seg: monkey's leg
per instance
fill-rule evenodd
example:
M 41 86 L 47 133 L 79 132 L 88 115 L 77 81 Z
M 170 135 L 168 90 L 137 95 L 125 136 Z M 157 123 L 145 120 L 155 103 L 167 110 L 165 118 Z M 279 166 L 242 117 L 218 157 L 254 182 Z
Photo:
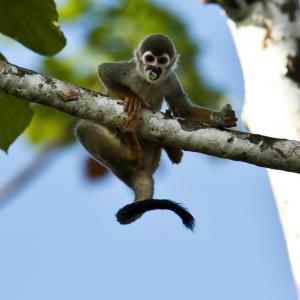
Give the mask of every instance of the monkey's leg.
M 139 169 L 131 162 L 135 160 L 135 154 L 122 142 L 120 138 L 115 135 L 112 131 L 101 125 L 95 122 L 86 120 L 80 120 L 76 126 L 75 131 L 78 138 L 81 143 L 94 158 L 105 165 L 118 177 L 126 184 L 133 189 L 135 196 L 135 201 L 139 201 L 153 198 L 153 184 L 154 186 L 152 175 L 158 165 L 160 157 L 160 146 L 149 142 L 143 142 L 143 151 L 145 155 L 144 169 Z
M 163 146 L 163 147 L 172 163 L 175 164 L 179 164 L 181 162 L 183 154 L 183 151 L 180 149 L 175 147 L 169 146 Z
M 124 206 L 117 214 L 117 219 L 122 224 L 127 224 L 131 223 L 140 217 L 144 213 L 151 210 L 160 209 L 167 209 L 172 211 L 177 214 L 188 228 L 193 229 L 194 219 L 188 211 L 175 202 L 168 200 L 157 200 L 153 199 L 154 184 L 152 176 L 158 165 L 160 158 L 161 147 L 157 144 L 146 141 L 141 141 L 141 147 L 144 158 L 144 169 L 136 168 L 132 163 L 133 156 L 131 150 L 110 130 L 95 122 L 84 120 L 80 120 L 75 129 L 76 134 L 79 140 L 91 155 L 96 159 L 108 167 L 114 174 L 134 191 L 135 196 L 134 203 Z
M 136 132 L 138 127 L 142 122 L 142 118 L 138 117 L 138 114 L 143 107 L 149 107 L 148 103 L 137 96 L 128 88 L 124 86 L 113 84 L 110 81 L 110 86 L 107 91 L 107 94 L 110 96 L 116 97 L 124 101 L 124 111 L 128 114 L 129 118 L 120 126 L 120 130 L 122 130 L 123 135 L 123 139 L 125 143 L 131 150 L 135 159 L 137 166 L 141 168 L 143 167 L 142 158 L 141 147 L 139 142 L 137 136 Z
M 135 153 L 132 153 L 131 149 L 127 147 L 115 133 L 99 124 L 95 122 L 86 120 L 80 120 L 75 128 L 75 132 L 80 142 L 93 157 L 105 165 L 120 179 L 132 189 L 135 195 L 134 201 L 140 201 L 153 198 L 154 183 L 152 175 L 158 165 L 160 157 L 160 146 L 149 142 L 143 143 L 145 156 L 144 169 L 136 168 L 132 162 L 135 158 Z M 134 219 L 137 219 L 140 215 L 135 215 Z M 129 222 L 124 222 L 124 224 Z
M 235 113 L 232 109 L 231 105 L 227 104 L 222 107 L 220 111 L 213 111 L 209 109 L 200 107 L 194 107 L 187 110 L 186 115 L 183 111 L 182 117 L 185 117 L 192 120 L 201 122 L 202 123 L 212 126 L 223 127 L 232 127 L 236 126 L 237 119 L 235 115 Z
M 166 152 L 169 158 L 173 164 L 178 164 L 181 162 L 183 154 L 183 151 L 180 149 L 175 147 L 164 145 L 163 148 Z M 172 119 L 173 116 L 171 108 L 170 107 L 163 113 L 165 119 Z
M 122 138 L 124 142 L 130 150 L 133 156 L 137 166 L 142 169 L 143 168 L 142 153 L 141 146 L 139 141 L 137 137 L 137 130 L 138 126 L 142 123 L 142 118 L 135 115 L 131 115 L 128 120 L 127 118 L 124 122 L 120 127 L 121 132 L 122 130 Z
M 118 138 L 116 133 L 101 125 L 95 122 L 86 120 L 80 120 L 75 127 L 75 131 L 76 135 L 81 143 L 92 156 L 97 160 L 108 166 L 111 170 L 113 165 L 117 164 L 121 161 L 123 164 L 134 165 L 136 162 L 136 154 L 132 152 L 131 148 L 129 148 Z
M 193 230 L 195 221 L 192 215 L 183 207 L 179 204 L 170 200 L 164 200 L 153 199 L 154 184 L 152 175 L 158 166 L 161 149 L 157 144 L 145 141 L 141 141 L 142 149 L 144 157 L 144 169 L 139 169 L 124 181 L 132 188 L 135 194 L 135 199 L 134 203 L 129 204 L 120 209 L 116 215 L 118 221 L 122 224 L 129 224 L 142 216 L 145 212 L 159 209 L 163 209 L 172 211 L 179 216 L 186 227 Z

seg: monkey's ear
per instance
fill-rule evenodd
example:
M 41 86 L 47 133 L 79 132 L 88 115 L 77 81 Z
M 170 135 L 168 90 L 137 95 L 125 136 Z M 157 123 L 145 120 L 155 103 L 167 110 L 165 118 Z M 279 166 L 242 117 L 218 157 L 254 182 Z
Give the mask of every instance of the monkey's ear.
M 172 68 L 176 68 L 179 60 L 179 53 L 175 53 L 174 56 L 171 61 L 170 64 L 172 67 Z
M 134 56 L 136 57 L 137 61 L 141 61 L 142 59 L 142 55 L 139 47 L 135 49 L 134 50 Z

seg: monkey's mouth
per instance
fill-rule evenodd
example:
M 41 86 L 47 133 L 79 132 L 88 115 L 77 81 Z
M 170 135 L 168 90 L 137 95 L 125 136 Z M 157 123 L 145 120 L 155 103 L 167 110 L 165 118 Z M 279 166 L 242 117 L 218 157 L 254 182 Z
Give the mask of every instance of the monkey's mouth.
M 147 76 L 150 81 L 156 81 L 160 77 L 162 73 L 162 69 L 159 67 L 152 66 L 148 66 L 145 71 L 145 72 Z

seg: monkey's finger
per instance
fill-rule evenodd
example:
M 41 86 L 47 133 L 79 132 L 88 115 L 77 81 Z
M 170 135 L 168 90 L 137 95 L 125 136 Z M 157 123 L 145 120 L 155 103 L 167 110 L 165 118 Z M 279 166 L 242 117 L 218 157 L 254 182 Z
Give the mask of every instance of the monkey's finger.
M 127 100 L 127 104 L 124 110 L 126 112 L 130 115 L 133 111 L 133 109 L 134 101 L 132 97 L 128 97 Z
M 127 113 L 130 114 L 134 112 L 134 105 L 135 101 L 133 97 L 130 97 L 130 99 Z
M 130 108 L 131 98 L 129 97 L 127 98 L 126 99 L 126 105 L 124 109 L 124 111 L 128 113 Z
M 128 111 L 129 99 L 131 98 L 127 97 L 124 99 L 125 104 L 124 107 L 124 111 L 127 112 Z
M 143 122 L 143 118 L 141 117 L 137 117 L 134 121 L 134 123 L 139 125 L 140 124 Z
M 223 113 L 223 119 L 236 119 L 236 116 L 234 111 L 230 111 Z
M 223 112 L 223 116 L 226 117 L 230 117 L 235 116 L 235 112 L 233 111 L 225 111 L 227 112 Z
M 135 114 L 131 113 L 128 118 L 124 121 L 123 126 L 125 128 L 128 130 L 129 130 L 134 127 L 135 123 L 139 121 L 141 118 L 136 116 Z
M 122 131 L 124 131 L 128 126 L 128 120 L 126 119 L 119 125 L 119 129 Z
M 234 119 L 226 120 L 224 121 L 225 125 L 225 127 L 235 127 L 237 124 L 237 119 L 236 118 Z
M 225 110 L 227 111 L 223 111 L 224 116 L 225 114 L 229 114 L 227 115 L 233 114 L 234 116 L 235 112 L 234 110 Z
M 138 111 L 141 111 L 142 107 L 142 101 L 138 101 L 139 107 L 138 106 Z
M 142 101 L 138 100 L 137 103 L 137 112 L 140 112 L 142 108 Z
M 139 100 L 135 98 L 134 100 L 133 111 L 135 113 L 139 112 L 140 110 L 140 101 Z
M 129 126 L 131 127 L 129 128 L 135 129 L 142 123 L 143 119 L 139 117 L 139 118 L 132 119 Z
M 137 122 L 132 123 L 130 127 L 130 130 L 133 132 L 137 131 L 138 127 L 140 126 L 141 122 L 135 121 Z
M 237 121 L 238 120 L 236 116 L 234 115 L 236 114 L 232 114 L 228 115 L 224 115 L 223 118 L 226 122 L 227 120 L 230 121 Z

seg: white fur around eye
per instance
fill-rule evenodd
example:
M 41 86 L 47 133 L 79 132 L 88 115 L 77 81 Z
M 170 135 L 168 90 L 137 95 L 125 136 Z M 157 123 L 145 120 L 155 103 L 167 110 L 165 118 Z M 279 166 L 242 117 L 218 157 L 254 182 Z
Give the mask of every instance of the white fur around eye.
M 147 51 L 143 54 L 142 58 L 142 62 L 145 64 L 154 63 L 156 63 L 157 58 L 155 58 L 157 57 L 153 55 L 151 51 Z M 147 56 L 151 56 L 153 59 L 153 61 L 149 61 L 147 60 Z
M 158 65 L 163 66 L 168 66 L 170 63 L 170 59 L 169 55 L 165 53 L 165 54 L 162 55 L 158 58 L 157 63 L 158 61 Z M 162 63 L 160 61 L 161 59 L 164 60 Z

